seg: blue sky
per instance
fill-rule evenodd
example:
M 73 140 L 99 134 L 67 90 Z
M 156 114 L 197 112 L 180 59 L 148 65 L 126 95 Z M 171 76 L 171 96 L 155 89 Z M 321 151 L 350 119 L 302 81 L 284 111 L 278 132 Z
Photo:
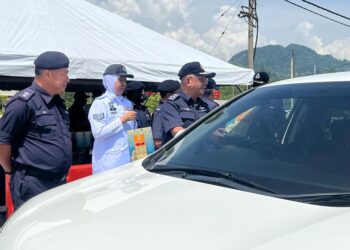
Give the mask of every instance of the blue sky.
M 241 5 L 247 5 L 249 0 L 120 0 L 88 0 L 93 3 L 117 14 L 184 43 L 227 61 L 233 55 L 247 48 L 247 25 L 245 21 L 236 17 Z M 282 0 L 257 0 L 257 10 L 259 21 L 259 39 L 258 46 L 264 46 L 270 44 L 277 44 L 285 46 L 291 43 L 295 43 L 310 47 L 321 54 L 330 54 L 339 59 L 350 59 L 350 28 L 333 22 L 294 6 Z M 350 7 L 350 0 L 308 0 L 311 2 L 346 16 Z M 332 18 L 350 25 L 350 21 L 333 15 L 305 3 L 301 0 L 289 0 L 295 3 Z M 227 30 L 219 41 L 219 37 L 229 23 Z M 218 19 L 219 15 L 229 9 L 225 15 Z

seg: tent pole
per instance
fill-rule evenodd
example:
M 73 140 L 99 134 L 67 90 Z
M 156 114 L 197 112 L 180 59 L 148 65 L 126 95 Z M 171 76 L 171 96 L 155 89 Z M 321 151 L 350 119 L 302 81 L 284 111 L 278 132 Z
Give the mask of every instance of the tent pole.
M 243 92 L 239 86 L 238 85 L 234 85 L 239 91 L 240 93 L 244 93 Z

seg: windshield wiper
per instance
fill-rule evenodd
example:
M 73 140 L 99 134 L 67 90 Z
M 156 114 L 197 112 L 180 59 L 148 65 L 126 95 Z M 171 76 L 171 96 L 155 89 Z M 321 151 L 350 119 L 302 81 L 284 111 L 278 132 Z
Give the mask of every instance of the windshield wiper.
M 205 177 L 205 176 L 209 177 L 220 178 L 232 182 L 255 189 L 271 193 L 278 194 L 278 192 L 269 188 L 265 187 L 242 177 L 234 175 L 230 173 L 221 171 L 213 170 L 208 170 L 189 168 L 173 167 L 169 168 L 168 165 L 165 165 L 164 168 L 157 168 L 149 169 L 150 172 L 161 173 L 179 173 L 181 178 L 185 178 L 189 176 L 190 175 L 197 175 Z
M 345 206 L 343 205 L 349 206 L 350 204 L 350 193 L 322 193 L 318 194 L 302 195 L 294 196 L 290 196 L 280 197 L 283 198 L 303 202 L 317 204 L 331 205 L 335 206 L 339 205 Z

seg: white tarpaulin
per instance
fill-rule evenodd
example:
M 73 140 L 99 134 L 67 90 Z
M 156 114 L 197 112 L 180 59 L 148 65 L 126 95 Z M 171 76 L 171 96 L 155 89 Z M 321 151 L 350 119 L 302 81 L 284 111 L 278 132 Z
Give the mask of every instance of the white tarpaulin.
M 154 82 L 158 82 L 168 79 L 178 79 L 177 73 L 183 64 L 192 61 L 200 61 L 206 71 L 212 71 L 217 73 L 215 79 L 218 84 L 226 85 L 230 84 L 244 84 L 251 81 L 253 74 L 251 70 L 235 66 L 192 48 L 114 14 L 85 1 L 81 0 L 0 0 L 0 76 L 32 77 L 34 73 L 33 61 L 42 52 L 52 50 L 65 52 L 71 61 L 69 75 L 71 79 L 101 79 L 103 72 L 108 65 L 116 63 L 123 64 L 129 72 L 135 75 L 135 80 Z

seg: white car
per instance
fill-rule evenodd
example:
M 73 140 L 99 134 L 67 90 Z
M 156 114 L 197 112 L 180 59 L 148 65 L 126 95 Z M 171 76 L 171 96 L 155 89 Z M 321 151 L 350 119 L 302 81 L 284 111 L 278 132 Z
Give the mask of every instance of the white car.
M 0 248 L 5 250 L 98 249 L 184 250 L 189 249 L 212 250 L 253 249 L 257 250 L 314 249 L 350 249 L 350 72 L 307 77 L 274 83 L 252 89 L 220 107 L 194 124 L 155 153 L 145 159 L 53 189 L 38 196 L 25 203 L 4 225 L 0 234 Z

